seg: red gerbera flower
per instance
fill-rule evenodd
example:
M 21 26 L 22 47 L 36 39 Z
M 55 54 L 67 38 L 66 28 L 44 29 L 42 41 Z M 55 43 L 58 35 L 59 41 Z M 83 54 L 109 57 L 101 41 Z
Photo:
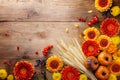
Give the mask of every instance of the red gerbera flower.
M 118 34 L 120 25 L 119 24 L 117 20 L 113 18 L 108 18 L 104 20 L 101 25 L 101 29 L 102 33 L 106 35 L 112 37 L 110 36 L 114 36 Z
M 88 56 L 96 56 L 97 55 L 99 50 L 99 46 L 97 42 L 96 41 L 88 40 L 84 42 L 83 42 L 82 46 L 82 50 L 85 55 Z
M 34 73 L 34 68 L 31 63 L 30 63 L 26 61 L 19 61 L 21 62 L 17 62 L 14 68 L 14 74 L 16 78 L 16 79 L 21 80 L 30 80 Z
M 62 73 L 62 80 L 79 80 L 79 78 L 80 72 L 76 69 L 78 68 L 70 67 L 72 66 L 67 66 L 63 68 Z

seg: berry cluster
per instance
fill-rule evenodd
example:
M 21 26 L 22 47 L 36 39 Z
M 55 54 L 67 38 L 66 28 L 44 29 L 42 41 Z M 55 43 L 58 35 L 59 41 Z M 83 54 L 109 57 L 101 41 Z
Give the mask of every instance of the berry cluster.
M 81 17 L 80 17 L 77 19 L 81 22 L 86 22 L 86 19 Z
M 98 17 L 96 16 L 94 17 L 88 22 L 88 26 L 91 26 L 95 23 L 99 21 Z
M 42 52 L 44 56 L 46 56 L 51 48 L 53 48 L 53 46 L 51 45 L 49 45 L 45 47 Z

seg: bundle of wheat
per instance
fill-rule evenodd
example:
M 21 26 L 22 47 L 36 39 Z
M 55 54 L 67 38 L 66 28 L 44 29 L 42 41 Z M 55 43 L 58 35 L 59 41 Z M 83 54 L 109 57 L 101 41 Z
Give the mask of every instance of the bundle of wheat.
M 93 73 L 91 71 L 87 70 L 85 66 L 84 67 L 84 62 L 86 59 L 86 57 L 85 57 L 83 52 L 82 51 L 81 47 L 77 39 L 72 39 L 68 42 L 69 41 L 65 42 L 64 40 L 59 41 L 57 47 L 58 47 L 57 52 L 58 50 L 58 54 L 57 55 L 67 64 L 79 69 L 81 71 L 79 72 L 86 73 L 88 77 L 92 80 L 97 80 Z

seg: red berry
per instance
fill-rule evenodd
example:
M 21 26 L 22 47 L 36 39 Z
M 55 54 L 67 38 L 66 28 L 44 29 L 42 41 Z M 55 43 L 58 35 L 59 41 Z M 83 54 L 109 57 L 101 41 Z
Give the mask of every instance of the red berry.
M 48 53 L 48 51 L 44 51 L 44 53 Z
M 99 20 L 97 16 L 96 16 L 92 18 L 94 19 L 93 20 L 96 22 L 100 21 Z
M 44 56 L 48 55 L 46 54 L 48 53 L 43 53 Z
M 84 18 L 79 17 L 78 20 L 82 22 L 86 22 L 86 19 Z
M 11 65 L 10 64 L 8 61 L 4 61 L 3 64 L 7 65 Z
M 52 48 L 54 46 L 51 45 L 48 47 Z
M 45 48 L 44 51 L 47 51 L 48 49 L 49 48 Z
M 19 53 L 20 49 L 20 48 L 21 47 L 17 46 L 17 50 Z
M 93 19 L 89 21 L 91 22 L 89 23 L 94 24 L 95 22 L 95 20 Z
M 88 26 L 91 26 L 94 25 L 90 22 L 89 21 Z
M 36 51 L 35 54 L 38 55 L 38 51 Z

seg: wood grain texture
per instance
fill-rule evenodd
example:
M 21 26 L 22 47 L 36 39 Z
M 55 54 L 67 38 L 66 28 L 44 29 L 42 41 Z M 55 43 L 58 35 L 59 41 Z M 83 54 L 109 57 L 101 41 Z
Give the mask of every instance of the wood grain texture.
M 49 44 L 51 44 L 55 47 L 52 50 L 50 55 L 54 54 L 58 54 L 57 53 L 55 49 L 57 43 L 56 42 L 56 41 L 61 39 L 62 38 L 66 40 L 68 40 L 73 37 L 78 38 L 79 41 L 82 42 L 82 39 L 79 38 L 79 34 L 87 27 L 87 23 L 92 17 L 96 15 L 99 16 L 101 22 L 104 18 L 100 12 L 95 9 L 94 4 L 94 0 L 0 0 L 0 68 L 6 68 L 8 72 L 9 73 L 13 73 L 13 68 L 16 62 L 22 60 L 26 60 L 30 62 L 34 65 L 36 64 L 35 61 L 35 60 L 43 58 L 42 51 L 45 46 Z M 87 22 L 85 23 L 81 23 L 76 19 L 79 17 L 87 18 Z M 5 61 L 9 61 L 12 65 L 11 66 L 7 66 L 3 65 L 4 60 Z M 119 5 L 120 7 L 120 0 L 113 0 L 117 2 L 113 5 Z M 80 26 L 80 28 L 78 29 L 74 27 L 74 24 L 79 24 Z M 69 28 L 69 33 L 66 33 L 64 29 Z M 17 48 L 18 45 L 20 48 L 20 53 L 18 53 Z M 51 77 L 49 72 L 47 72 L 47 76 L 49 76 L 49 79 L 47 80 L 50 80 L 50 76 Z M 38 72 L 40 72 L 40 68 L 38 68 L 34 69 Z M 35 52 L 37 49 L 39 53 L 37 56 L 35 53 Z M 88 13 L 89 9 L 93 11 L 93 13 Z M 120 16 L 119 16 L 115 18 L 118 18 L 120 22 Z
M 0 54 L 0 59 L 9 58 L 14 58 L 18 55 L 20 54 L 21 55 L 25 53 L 29 53 L 27 54 L 33 59 L 35 58 L 39 58 L 41 55 L 42 50 L 47 44 L 51 44 L 56 45 L 56 40 L 58 40 L 63 38 L 68 39 L 73 37 L 77 37 L 78 38 L 81 31 L 86 27 L 88 27 L 81 23 L 69 22 L 38 22 L 25 22 L 27 23 L 21 22 L 3 22 L 5 23 L 0 23 L 1 28 L 0 29 Z M 78 29 L 74 27 L 74 24 L 78 24 L 83 27 Z M 38 50 L 39 52 L 39 57 L 35 55 L 35 51 Z M 66 33 L 65 30 L 67 26 L 69 29 L 69 33 Z M 19 46 L 20 48 L 20 53 L 18 53 L 16 47 Z M 54 50 L 53 52 L 55 53 Z
M 80 17 L 85 17 L 85 18 L 87 17 L 88 19 L 94 16 L 95 15 L 101 16 L 101 13 L 94 8 L 94 0 L 0 0 L 0 21 L 43 21 L 41 22 L 46 21 L 78 21 L 77 18 Z M 93 13 L 91 14 L 88 13 L 88 10 L 93 10 Z M 103 18 L 101 17 L 100 17 L 101 19 Z

